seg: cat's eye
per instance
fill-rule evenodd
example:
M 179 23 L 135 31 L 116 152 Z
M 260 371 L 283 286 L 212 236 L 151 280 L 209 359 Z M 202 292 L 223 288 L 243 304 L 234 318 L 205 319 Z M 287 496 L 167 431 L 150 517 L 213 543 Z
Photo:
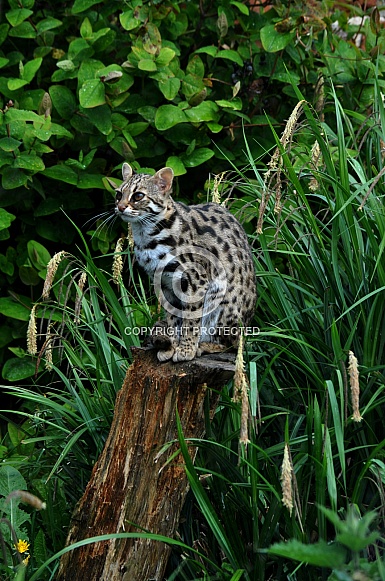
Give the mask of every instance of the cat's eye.
M 118 191 L 116 193 L 116 201 L 119 202 L 122 198 L 122 192 Z
M 137 202 L 143 199 L 145 194 L 141 192 L 135 192 L 132 196 L 131 200 L 135 202 Z

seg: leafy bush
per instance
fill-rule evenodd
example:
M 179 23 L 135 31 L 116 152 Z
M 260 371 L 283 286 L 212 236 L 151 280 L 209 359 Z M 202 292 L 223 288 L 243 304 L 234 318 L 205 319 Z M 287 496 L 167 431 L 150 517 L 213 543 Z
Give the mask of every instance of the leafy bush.
M 61 249 L 75 251 L 76 231 L 62 214 L 63 209 L 81 228 L 113 202 L 106 179 L 126 159 L 138 168 L 172 166 L 179 178 L 180 195 L 190 201 L 199 196 L 208 171 L 219 172 L 228 169 L 228 159 L 237 166 L 245 164 L 242 130 L 246 132 L 254 159 L 263 156 L 273 143 L 267 123 L 278 126 L 288 117 L 297 100 L 290 82 L 300 85 L 303 93 L 311 99 L 319 74 L 336 82 L 340 100 L 360 113 L 373 104 L 373 78 L 384 69 L 383 36 L 379 26 L 378 10 L 364 27 L 366 35 L 365 51 L 354 48 L 349 40 L 358 28 L 346 26 L 346 14 L 317 4 L 279 3 L 266 12 L 247 2 L 219 0 L 196 3 L 177 0 L 149 3 L 142 0 L 107 2 L 76 0 L 71 6 L 65 3 L 39 5 L 35 0 L 9 0 L 1 5 L 6 20 L 0 25 L 0 92 L 1 96 L 0 147 L 1 152 L 0 239 L 6 243 L 0 257 L 0 286 L 11 291 L 0 296 L 0 313 L 7 319 L 0 332 L 0 357 L 4 362 L 12 349 L 12 361 L 3 371 L 3 378 L 12 382 L 31 376 L 33 371 L 22 344 L 32 299 L 39 297 L 48 258 Z M 108 253 L 121 227 L 114 225 L 94 231 L 93 245 L 96 252 Z M 347 31 L 347 40 L 333 33 L 331 19 Z

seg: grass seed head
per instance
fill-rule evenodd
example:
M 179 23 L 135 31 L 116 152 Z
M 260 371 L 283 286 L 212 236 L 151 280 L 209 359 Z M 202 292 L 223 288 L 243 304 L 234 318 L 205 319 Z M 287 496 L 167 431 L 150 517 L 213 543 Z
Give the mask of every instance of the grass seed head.
M 44 284 L 43 288 L 42 297 L 44 299 L 48 299 L 52 286 L 56 272 L 60 263 L 67 254 L 65 251 L 60 251 L 54 255 L 48 263 L 47 268 L 47 273 Z
M 292 467 L 290 459 L 289 446 L 287 443 L 285 443 L 283 460 L 281 470 L 282 497 L 282 502 L 285 507 L 289 510 L 290 517 L 293 509 L 293 498 L 292 475 Z
M 352 351 L 349 351 L 349 363 L 348 368 L 350 384 L 351 396 L 353 410 L 353 414 L 352 418 L 354 422 L 359 422 L 363 419 L 360 413 L 359 404 L 360 393 L 358 364 L 357 359 Z
M 123 266 L 123 261 L 122 252 L 124 247 L 124 243 L 126 238 L 123 234 L 118 240 L 115 247 L 112 268 L 112 272 L 113 280 L 118 286 L 122 278 Z
M 31 310 L 27 331 L 27 350 L 30 355 L 37 355 L 37 328 L 35 312 L 38 305 L 34 304 Z

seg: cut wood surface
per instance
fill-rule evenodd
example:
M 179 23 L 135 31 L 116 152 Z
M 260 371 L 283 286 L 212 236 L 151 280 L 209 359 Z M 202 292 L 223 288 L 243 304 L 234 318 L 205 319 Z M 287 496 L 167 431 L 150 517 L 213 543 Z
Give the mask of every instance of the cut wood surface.
M 167 462 L 178 447 L 177 443 L 163 450 L 164 445 L 177 439 L 176 408 L 179 413 L 185 438 L 198 438 L 204 436 L 204 401 L 208 387 L 218 390 L 234 375 L 233 355 L 204 356 L 185 363 L 159 363 L 154 350 L 133 349 L 134 361 L 128 371 L 123 385 L 117 396 L 113 421 L 103 452 L 94 467 L 89 483 L 73 514 L 66 545 L 94 536 L 119 532 L 150 532 L 174 538 L 188 485 L 181 455 Z M 131 581 L 162 580 L 170 550 L 167 544 L 145 539 L 117 539 L 89 544 L 63 555 L 56 581 L 74 581 L 86 579 L 90 581 Z M 219 396 L 210 391 L 210 411 L 214 412 Z M 195 456 L 195 448 L 191 447 L 191 455 Z

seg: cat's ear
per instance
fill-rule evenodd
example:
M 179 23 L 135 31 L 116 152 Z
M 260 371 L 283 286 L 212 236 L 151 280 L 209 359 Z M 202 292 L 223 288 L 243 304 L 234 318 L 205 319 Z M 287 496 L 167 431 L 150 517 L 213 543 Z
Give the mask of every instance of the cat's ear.
M 133 171 L 131 167 L 128 163 L 124 162 L 122 166 L 122 176 L 124 181 L 126 181 L 132 176 L 133 172 Z
M 172 184 L 174 176 L 173 170 L 169 166 L 161 169 L 155 174 L 153 179 L 157 186 L 161 191 L 162 193 L 166 194 L 171 192 Z

